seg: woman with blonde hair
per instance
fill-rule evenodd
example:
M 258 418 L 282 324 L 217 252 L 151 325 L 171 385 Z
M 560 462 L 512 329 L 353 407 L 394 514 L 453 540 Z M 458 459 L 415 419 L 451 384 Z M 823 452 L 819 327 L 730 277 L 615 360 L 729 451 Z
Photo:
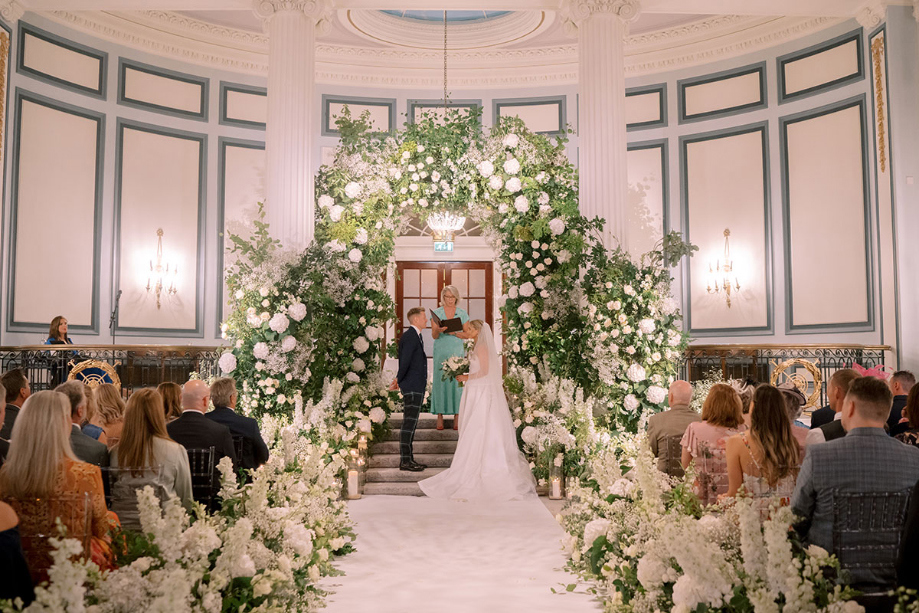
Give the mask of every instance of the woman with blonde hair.
M 12 505 L 21 519 L 24 534 L 44 534 L 53 526 L 52 507 L 57 506 L 62 522 L 70 534 L 77 538 L 84 535 L 83 497 L 88 494 L 91 505 L 90 516 L 93 560 L 106 565 L 110 550 L 105 540 L 111 525 L 106 508 L 100 468 L 77 460 L 70 446 L 71 420 L 71 407 L 68 398 L 62 392 L 42 391 L 31 395 L 22 408 L 13 427 L 13 444 L 0 472 L 0 497 Z M 52 563 L 47 551 L 34 551 L 28 554 L 33 577 L 43 578 Z
M 158 386 L 156 391 L 161 395 L 163 399 L 165 420 L 168 423 L 182 416 L 182 388 L 179 384 L 172 382 L 163 382 Z
M 110 449 L 117 444 L 121 436 L 125 407 L 125 403 L 121 396 L 119 388 L 109 383 L 104 383 L 97 387 L 94 394 L 99 415 L 108 440 L 107 443 Z
M 107 438 L 99 412 L 95 396 L 95 391 L 92 386 L 84 382 L 84 393 L 86 400 L 86 409 L 81 429 L 83 433 L 95 439 L 104 444 L 107 444 Z
M 726 458 L 726 440 L 745 429 L 743 418 L 741 398 L 735 389 L 728 384 L 720 383 L 712 386 L 703 404 L 702 413 L 702 420 L 689 425 L 681 440 L 682 452 L 681 463 L 684 469 L 695 460 L 697 476 L 695 490 L 703 504 L 711 504 L 717 501 L 718 496 L 726 494 L 729 486 L 728 482 Z
M 437 415 L 437 430 L 444 430 L 444 415 L 453 415 L 453 430 L 458 429 L 459 407 L 462 395 L 462 389 L 455 380 L 444 381 L 442 375 L 442 363 L 451 357 L 466 355 L 463 340 L 467 335 L 463 332 L 448 332 L 446 327 L 437 325 L 432 317 L 431 322 L 431 331 L 433 340 L 433 388 L 431 398 L 431 413 Z M 464 326 L 469 320 L 468 313 L 458 306 L 461 297 L 458 289 L 452 285 L 446 285 L 441 292 L 441 306 L 432 312 L 441 320 L 459 318 Z
M 171 440 L 167 433 L 163 407 L 163 399 L 157 391 L 151 388 L 137 390 L 129 397 L 124 417 L 124 426 L 120 442 L 113 450 L 111 456 L 111 467 L 117 469 L 118 477 L 112 489 L 112 506 L 125 528 L 140 530 L 136 491 L 146 486 L 152 486 L 162 500 L 177 496 L 187 509 L 193 504 L 191 479 L 187 453 L 184 447 Z

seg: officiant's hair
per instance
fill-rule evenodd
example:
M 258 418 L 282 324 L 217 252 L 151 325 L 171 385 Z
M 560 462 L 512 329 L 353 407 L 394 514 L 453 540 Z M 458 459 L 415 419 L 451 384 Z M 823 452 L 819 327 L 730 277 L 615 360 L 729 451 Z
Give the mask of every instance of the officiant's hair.
M 425 309 L 421 307 L 413 307 L 408 311 L 407 315 L 407 319 L 411 322 L 412 318 L 416 316 L 424 313 Z
M 442 303 L 443 302 L 445 294 L 449 292 L 455 297 L 457 304 L 462 300 L 461 295 L 457 287 L 453 285 L 445 285 L 441 292 L 440 298 Z

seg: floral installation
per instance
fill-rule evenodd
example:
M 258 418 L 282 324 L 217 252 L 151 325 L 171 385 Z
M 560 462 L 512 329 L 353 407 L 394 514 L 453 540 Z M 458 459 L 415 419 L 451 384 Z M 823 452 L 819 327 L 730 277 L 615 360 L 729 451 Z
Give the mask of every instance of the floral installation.
M 228 458 L 220 462 L 221 477 L 221 510 L 210 516 L 200 504 L 191 517 L 174 497 L 162 505 L 150 486 L 137 493 L 143 534 L 128 535 L 127 546 L 115 570 L 101 572 L 93 562 L 79 560 L 80 543 L 70 539 L 55 539 L 54 564 L 49 573 L 50 582 L 36 589 L 36 600 L 25 611 L 90 611 L 101 613 L 143 610 L 219 612 L 240 610 L 313 612 L 321 608 L 324 593 L 317 585 L 321 577 L 338 574 L 331 564 L 334 556 L 350 553 L 354 536 L 344 503 L 340 500 L 342 459 L 310 441 L 291 425 L 277 430 L 278 441 L 267 464 L 251 472 L 249 482 L 240 486 Z M 0 605 L 5 612 L 22 609 L 8 600 Z
M 793 519 L 792 509 L 775 504 L 765 522 L 751 499 L 739 497 L 731 504 L 716 505 L 704 510 L 692 492 L 692 471 L 681 480 L 673 480 L 657 470 L 644 437 L 623 437 L 590 459 L 591 478 L 575 490 L 561 518 L 568 535 L 569 569 L 591 582 L 610 612 L 697 611 L 744 611 L 853 613 L 864 609 L 852 600 L 856 592 L 839 583 L 840 567 L 837 559 L 818 547 L 802 547 L 790 529 Z
M 705 372 L 702 378 L 692 382 L 693 392 L 690 404 L 690 408 L 696 412 L 701 413 L 704 402 L 708 395 L 712 387 L 716 384 L 725 382 L 719 369 L 714 368 Z
M 443 361 L 442 366 L 442 380 L 447 381 L 451 379 L 455 380 L 457 376 L 469 373 L 470 367 L 470 362 L 468 357 L 464 356 L 452 356 Z

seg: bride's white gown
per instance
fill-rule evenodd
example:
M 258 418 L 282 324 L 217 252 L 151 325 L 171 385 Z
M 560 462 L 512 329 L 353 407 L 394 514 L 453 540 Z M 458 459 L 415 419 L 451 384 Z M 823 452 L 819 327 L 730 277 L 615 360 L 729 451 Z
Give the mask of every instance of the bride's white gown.
M 470 358 L 470 377 L 464 388 L 459 411 L 459 442 L 450 468 L 432 477 L 419 482 L 422 491 L 431 498 L 471 501 L 508 501 L 536 497 L 535 481 L 527 461 L 517 446 L 515 430 L 504 393 L 499 362 L 490 328 L 485 324 L 479 334 L 479 340 Z

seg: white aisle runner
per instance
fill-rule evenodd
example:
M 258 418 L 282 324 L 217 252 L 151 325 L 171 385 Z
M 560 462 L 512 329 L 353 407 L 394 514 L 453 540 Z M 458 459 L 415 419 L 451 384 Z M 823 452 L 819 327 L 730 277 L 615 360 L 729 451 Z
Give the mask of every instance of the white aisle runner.
M 581 583 L 575 593 L 565 593 L 565 585 L 576 582 L 576 577 L 562 570 L 566 561 L 560 542 L 565 532 L 540 501 L 514 502 L 489 505 L 443 501 L 420 497 L 372 496 L 348 503 L 357 534 L 356 552 L 339 560 L 335 564 L 347 575 L 325 579 L 320 587 L 334 592 L 328 599 L 327 613 L 416 613 L 522 612 L 533 613 L 597 612 L 603 609 Z M 552 587 L 563 594 L 552 594 Z

